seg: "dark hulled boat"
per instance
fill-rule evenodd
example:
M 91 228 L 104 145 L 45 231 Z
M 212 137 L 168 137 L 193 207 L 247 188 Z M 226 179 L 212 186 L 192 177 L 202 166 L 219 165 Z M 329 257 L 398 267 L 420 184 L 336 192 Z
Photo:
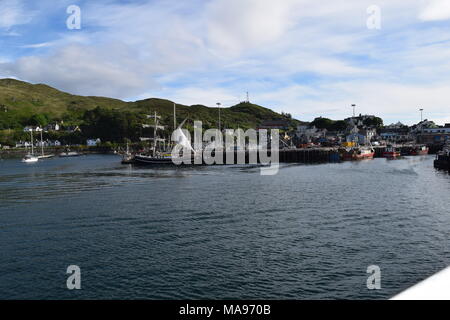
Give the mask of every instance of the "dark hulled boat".
M 438 153 L 434 162 L 434 167 L 438 169 L 445 170 L 449 170 L 450 172 L 450 145 L 448 142 L 444 147 L 443 151 L 442 151 Z
M 426 146 L 417 146 L 413 148 L 410 151 L 409 155 L 415 156 L 422 155 L 428 155 L 429 152 L 429 148 Z

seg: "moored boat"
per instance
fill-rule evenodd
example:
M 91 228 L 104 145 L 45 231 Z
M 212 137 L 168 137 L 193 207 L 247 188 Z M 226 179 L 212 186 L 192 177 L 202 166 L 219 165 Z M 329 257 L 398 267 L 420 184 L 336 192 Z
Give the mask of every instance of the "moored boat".
M 81 154 L 77 152 L 73 151 L 66 151 L 61 153 L 60 152 L 59 157 L 76 157 L 81 156 Z
M 127 142 L 127 147 L 126 152 L 122 154 L 122 159 L 121 163 L 124 164 L 132 164 L 136 161 L 134 161 L 134 157 L 131 153 L 129 149 L 129 145 Z
M 44 148 L 43 133 L 43 129 L 39 129 L 41 137 L 41 155 L 37 156 L 38 159 L 49 159 L 54 157 L 54 155 L 52 154 L 48 154 L 47 156 L 44 152 Z
M 27 154 L 22 160 L 22 162 L 27 163 L 33 163 L 38 162 L 39 158 L 38 157 L 34 155 L 34 151 L 33 136 L 33 130 L 30 130 L 30 137 L 31 149 L 31 153 Z
M 365 147 L 352 147 L 354 148 L 347 149 L 343 149 L 341 152 L 341 156 L 342 160 L 347 161 L 352 161 L 368 159 L 373 159 L 375 155 L 375 151 L 373 148 Z
M 387 146 L 385 151 L 383 153 L 383 157 L 388 158 L 396 158 L 401 156 L 401 152 L 400 152 L 399 148 L 397 148 L 393 146 Z
M 50 155 L 43 155 L 37 156 L 39 160 L 40 159 L 49 159 L 54 157 L 54 155 L 52 154 L 48 154 Z
M 427 155 L 429 152 L 429 148 L 426 146 L 417 146 L 413 148 L 412 148 L 410 152 L 410 155 L 416 156 L 419 155 Z
M 38 162 L 39 158 L 31 154 L 29 154 L 25 156 L 22 160 L 22 162 L 27 163 L 33 163 Z
M 446 170 L 450 170 L 450 143 L 448 143 L 444 146 L 443 150 L 438 153 L 434 162 L 434 167 L 437 169 Z
M 155 156 L 149 155 L 135 155 L 133 158 L 133 163 L 137 164 L 146 165 L 173 165 L 172 156 L 169 154 L 156 154 Z

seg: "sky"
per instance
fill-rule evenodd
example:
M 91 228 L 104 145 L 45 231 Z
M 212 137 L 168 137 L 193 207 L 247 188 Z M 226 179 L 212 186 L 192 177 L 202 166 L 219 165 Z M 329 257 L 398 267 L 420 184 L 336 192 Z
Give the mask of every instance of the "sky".
M 450 123 L 450 0 L 331 0 L 327 1 L 305 0 L 153 0 L 149 1 L 113 0 L 39 0 L 0 0 L 0 78 L 10 77 L 34 83 L 44 83 L 72 94 L 106 96 L 131 101 L 153 97 L 170 99 L 180 104 L 213 106 L 220 101 L 225 108 L 245 100 L 248 91 L 251 102 L 276 110 L 290 113 L 297 119 L 309 121 L 319 116 L 342 119 L 352 115 L 352 104 L 357 104 L 356 113 L 380 115 L 387 123 L 402 122 L 409 125 L 420 121 L 420 108 L 424 108 L 424 117 L 441 124 Z M 73 5 L 80 8 L 79 20 L 73 19 Z M 80 22 L 79 29 L 70 27 L 76 20 Z

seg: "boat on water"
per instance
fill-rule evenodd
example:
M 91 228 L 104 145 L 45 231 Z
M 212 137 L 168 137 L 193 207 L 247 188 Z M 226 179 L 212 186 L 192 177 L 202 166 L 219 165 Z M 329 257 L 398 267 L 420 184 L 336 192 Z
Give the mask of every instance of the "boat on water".
M 365 147 L 361 146 L 359 147 L 355 147 L 343 149 L 341 149 L 341 159 L 345 161 L 353 161 L 369 159 L 373 159 L 375 155 L 375 150 L 371 147 Z
M 70 151 L 68 150 L 59 154 L 59 157 L 77 157 L 82 155 L 83 154 L 74 151 Z
M 22 160 L 22 162 L 27 163 L 34 163 L 39 161 L 39 158 L 38 157 L 31 154 L 29 154 L 25 156 Z
M 428 147 L 423 145 L 424 146 L 417 146 L 411 149 L 409 155 L 415 156 L 420 155 L 428 155 L 429 151 L 429 149 Z
M 148 152 L 144 152 L 132 156 L 128 149 L 124 155 L 122 161 L 123 164 L 131 163 L 137 165 L 175 165 L 172 153 L 165 147 L 170 147 L 169 144 L 166 144 L 166 140 L 158 137 L 157 129 L 160 127 L 159 121 L 160 117 L 155 112 L 153 116 L 154 120 L 153 129 L 154 127 L 153 137 L 148 140 L 153 141 L 152 148 Z M 181 129 L 186 120 L 184 120 L 177 128 L 176 121 L 176 106 L 174 103 L 174 136 L 177 137 L 177 145 L 180 145 L 195 153 L 188 139 Z M 191 158 L 191 164 L 195 156 L 191 154 L 187 156 Z
M 434 167 L 438 169 L 445 170 L 449 170 L 450 172 L 450 142 L 447 142 L 446 146 L 445 144 L 443 150 L 438 153 L 434 162 Z
M 40 159 L 47 159 L 54 158 L 54 155 L 52 154 L 48 154 L 50 155 L 44 155 L 36 156 Z
M 37 156 L 38 159 L 49 159 L 54 157 L 54 155 L 52 154 L 48 154 L 47 156 L 44 152 L 43 134 L 43 130 L 41 129 L 39 129 L 41 136 L 41 155 Z
M 401 156 L 401 152 L 399 148 L 392 146 L 387 146 L 385 151 L 383 153 L 383 157 L 388 158 L 392 158 L 390 159 L 396 158 Z
M 30 135 L 31 149 L 31 153 L 28 153 L 22 160 L 22 162 L 27 163 L 35 163 L 39 161 L 39 159 L 38 157 L 34 155 L 33 135 L 33 130 L 30 129 Z
M 171 154 L 167 154 L 157 153 L 153 155 L 138 154 L 140 155 L 134 155 L 134 163 L 136 164 L 149 165 L 173 165 L 172 156 Z
M 127 142 L 127 147 L 126 152 L 122 153 L 122 159 L 121 163 L 124 164 L 133 164 L 134 162 L 134 157 L 132 153 L 131 153 L 129 148 L 129 144 Z

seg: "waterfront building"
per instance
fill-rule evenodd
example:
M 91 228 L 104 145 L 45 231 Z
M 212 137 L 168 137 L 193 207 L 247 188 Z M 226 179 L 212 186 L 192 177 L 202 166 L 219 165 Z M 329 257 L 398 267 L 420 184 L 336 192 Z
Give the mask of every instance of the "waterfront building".
M 86 144 L 87 146 L 92 147 L 99 146 L 97 145 L 101 144 L 101 140 L 98 138 L 96 139 L 87 139 Z

